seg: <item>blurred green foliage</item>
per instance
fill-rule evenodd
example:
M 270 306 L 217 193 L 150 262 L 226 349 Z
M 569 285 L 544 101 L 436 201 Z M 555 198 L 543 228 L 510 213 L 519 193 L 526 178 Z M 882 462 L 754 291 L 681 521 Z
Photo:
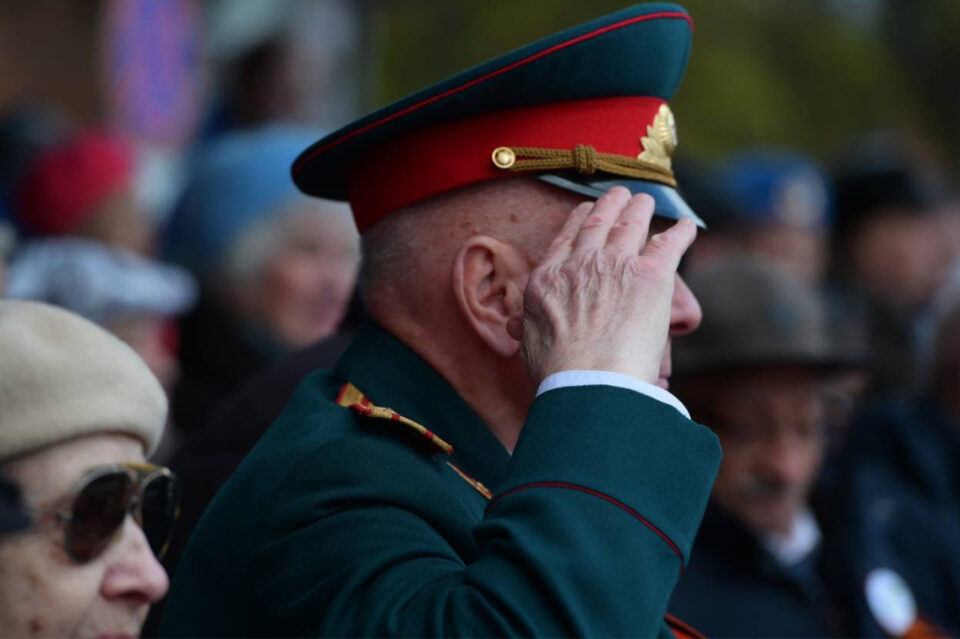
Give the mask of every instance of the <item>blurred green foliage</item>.
M 711 159 L 747 145 L 788 145 L 826 160 L 847 139 L 878 128 L 898 128 L 916 137 L 953 169 L 960 142 L 960 87 L 954 79 L 960 67 L 960 2 L 953 0 L 688 0 L 683 3 L 695 20 L 694 46 L 687 76 L 672 105 L 678 120 L 681 148 L 689 154 Z M 456 72 L 538 38 L 632 4 L 620 0 L 367 0 L 368 60 L 373 63 L 367 95 L 368 107 L 377 107 Z

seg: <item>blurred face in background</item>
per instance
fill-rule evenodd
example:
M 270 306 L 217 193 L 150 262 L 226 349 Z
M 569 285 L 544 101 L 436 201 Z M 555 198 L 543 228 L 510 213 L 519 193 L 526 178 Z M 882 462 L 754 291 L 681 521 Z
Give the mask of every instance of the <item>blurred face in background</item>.
M 857 230 L 850 243 L 851 266 L 861 285 L 875 297 L 896 309 L 911 311 L 929 301 L 944 277 L 945 264 L 944 243 L 941 237 L 942 228 L 935 216 L 927 216 L 908 211 L 880 211 Z
M 263 250 L 259 267 L 248 279 L 240 300 L 244 313 L 284 346 L 292 349 L 304 347 L 333 334 L 343 319 L 354 290 L 359 262 L 359 238 L 349 210 L 345 207 L 325 211 L 310 204 L 303 204 L 279 217 L 268 234 L 270 238 Z
M 761 533 L 790 534 L 799 511 L 805 506 L 811 488 L 819 473 L 825 449 L 825 405 L 819 373 L 806 369 L 784 368 L 724 376 L 713 400 L 711 426 L 720 438 L 724 456 L 713 490 L 713 496 L 730 512 L 750 528 Z
M 142 445 L 138 440 L 119 434 L 98 434 L 67 441 L 5 463 L 4 471 L 22 487 L 24 503 L 34 511 L 35 527 L 24 533 L 0 538 L 0 637 L 105 637 L 138 636 L 149 606 L 165 594 L 168 587 L 167 575 L 152 553 L 144 533 L 129 514 L 106 549 L 89 561 L 77 563 L 66 553 L 63 522 L 57 521 L 55 513 L 70 509 L 75 487 L 91 469 L 112 464 L 144 461 Z

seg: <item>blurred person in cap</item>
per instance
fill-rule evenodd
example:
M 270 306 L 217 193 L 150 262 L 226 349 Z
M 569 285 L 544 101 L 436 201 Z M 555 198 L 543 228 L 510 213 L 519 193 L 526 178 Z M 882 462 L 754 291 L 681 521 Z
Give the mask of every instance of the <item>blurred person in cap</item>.
M 0 312 L 0 469 L 22 488 L 22 503 L 34 522 L 28 530 L 0 537 L 0 635 L 7 637 L 78 637 L 137 636 L 149 606 L 165 594 L 169 582 L 158 560 L 176 517 L 176 480 L 168 470 L 144 462 L 160 440 L 166 416 L 166 399 L 158 382 L 140 358 L 129 347 L 93 323 L 57 307 L 29 301 L 1 299 Z
M 691 18 L 676 4 L 637 5 L 559 33 L 429 87 L 339 130 L 305 150 L 292 167 L 295 182 L 314 196 L 349 199 L 364 245 L 363 291 L 370 316 L 334 369 L 312 374 L 206 510 L 182 557 L 160 631 L 169 636 L 438 636 L 688 636 L 689 628 L 665 617 L 668 597 L 683 569 L 720 459 L 719 445 L 711 431 L 691 421 L 669 390 L 669 341 L 696 328 L 700 309 L 675 269 L 694 236 L 698 219 L 676 192 L 670 157 L 678 139 L 668 103 L 683 76 L 690 47 Z
M 135 152 L 127 141 L 117 135 L 94 129 L 75 131 L 38 154 L 24 171 L 16 188 L 14 212 L 19 225 L 27 236 L 80 236 L 145 255 L 155 251 L 153 222 L 137 201 L 134 191 Z
M 193 272 L 202 287 L 199 305 L 181 321 L 180 354 L 183 375 L 173 394 L 172 413 L 174 424 L 187 431 L 195 430 L 245 381 L 282 355 L 307 346 L 335 333 L 344 317 L 355 286 L 359 257 L 359 241 L 349 208 L 345 204 L 308 198 L 298 191 L 290 179 L 289 166 L 300 150 L 316 137 L 311 131 L 287 126 L 272 126 L 225 136 L 207 146 L 196 161 L 181 201 L 170 222 L 165 237 L 167 258 Z
M 743 151 L 735 154 L 722 163 L 719 179 L 726 196 L 730 199 L 729 206 L 734 218 L 727 223 L 732 227 L 741 250 L 779 265 L 808 283 L 819 284 L 828 267 L 830 214 L 830 205 L 828 189 L 824 173 L 809 159 L 793 151 L 760 148 Z
M 96 241 L 77 238 L 55 238 L 30 241 L 18 250 L 9 268 L 6 296 L 50 303 L 78 314 L 102 326 L 128 344 L 145 362 L 167 391 L 171 391 L 178 374 L 176 355 L 166 342 L 170 329 L 170 321 L 190 308 L 196 300 L 196 286 L 190 275 L 182 269 L 140 256 Z
M 822 524 L 809 502 L 826 453 L 831 374 L 855 361 L 855 353 L 845 353 L 830 342 L 823 302 L 812 285 L 780 267 L 754 256 L 730 256 L 688 273 L 689 286 L 701 301 L 704 317 L 700 330 L 674 345 L 675 391 L 696 418 L 710 425 L 719 437 L 725 454 L 689 565 L 672 597 L 670 610 L 710 637 L 859 636 L 860 630 L 834 615 L 828 572 L 830 557 L 824 555 Z
M 894 392 L 905 393 L 916 389 L 920 373 L 917 366 L 918 328 L 935 292 L 944 280 L 951 257 L 941 237 L 942 221 L 937 214 L 949 195 L 938 173 L 906 139 L 890 133 L 877 133 L 857 141 L 841 154 L 834 169 L 836 220 L 834 231 L 831 304 L 844 321 L 861 324 L 871 349 L 871 390 L 879 394 Z

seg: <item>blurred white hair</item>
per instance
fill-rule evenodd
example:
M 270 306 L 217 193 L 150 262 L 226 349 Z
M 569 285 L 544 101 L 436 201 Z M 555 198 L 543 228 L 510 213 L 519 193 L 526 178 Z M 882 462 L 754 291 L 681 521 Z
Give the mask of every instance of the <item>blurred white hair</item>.
M 294 200 L 275 215 L 269 216 L 246 231 L 230 246 L 213 283 L 214 288 L 220 293 L 229 296 L 235 295 L 253 284 L 273 258 L 284 250 L 295 237 L 296 231 L 305 223 L 320 225 L 329 224 L 342 225 L 347 219 L 352 223 L 352 211 L 346 203 L 311 198 Z

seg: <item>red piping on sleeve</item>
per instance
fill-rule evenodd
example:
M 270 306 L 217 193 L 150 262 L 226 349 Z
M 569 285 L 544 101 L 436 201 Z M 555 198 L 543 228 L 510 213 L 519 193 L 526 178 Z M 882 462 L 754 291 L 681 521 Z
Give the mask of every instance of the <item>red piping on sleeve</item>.
M 694 628 L 668 612 L 665 616 L 665 621 L 677 639 L 706 639 L 704 635 Z
M 537 482 L 519 486 L 497 496 L 491 501 L 486 510 L 488 510 L 501 500 L 506 497 L 531 488 L 560 488 L 578 491 L 602 499 L 627 512 L 641 523 L 652 531 L 668 545 L 681 562 L 681 572 L 683 572 L 685 562 L 683 554 L 677 545 L 663 532 L 648 520 L 627 505 L 612 497 L 603 493 L 581 486 L 564 482 Z
M 430 97 L 351 132 L 316 149 L 296 163 L 292 170 L 294 174 L 298 173 L 303 165 L 318 155 L 331 149 L 352 138 L 365 133 L 382 125 L 411 113 L 437 101 L 441 100 L 514 69 L 540 59 L 560 50 L 611 31 L 645 21 L 664 18 L 685 19 L 693 29 L 692 19 L 684 12 L 661 12 L 636 17 L 606 26 L 544 50 L 454 88 Z

